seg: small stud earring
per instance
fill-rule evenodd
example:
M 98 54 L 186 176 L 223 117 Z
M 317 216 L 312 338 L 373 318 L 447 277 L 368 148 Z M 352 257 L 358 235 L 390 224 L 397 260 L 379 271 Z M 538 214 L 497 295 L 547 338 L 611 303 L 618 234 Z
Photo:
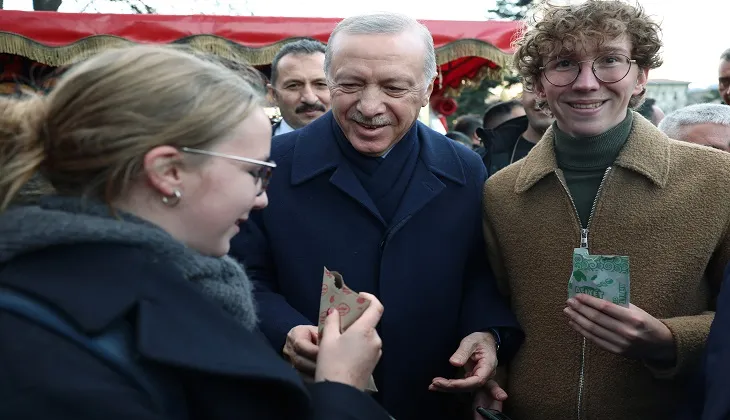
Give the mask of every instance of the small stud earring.
M 163 196 L 161 199 L 163 203 L 164 204 L 170 207 L 174 207 L 175 206 L 180 202 L 182 194 L 179 190 L 175 189 L 176 190 L 173 190 L 172 196 Z

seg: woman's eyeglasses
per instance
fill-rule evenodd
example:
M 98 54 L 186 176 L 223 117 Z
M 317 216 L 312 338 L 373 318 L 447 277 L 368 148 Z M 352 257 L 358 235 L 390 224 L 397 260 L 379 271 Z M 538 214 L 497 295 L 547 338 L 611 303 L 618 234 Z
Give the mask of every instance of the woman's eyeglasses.
M 197 154 L 223 158 L 254 164 L 260 166 L 257 170 L 250 172 L 259 186 L 258 197 L 266 191 L 274 169 L 277 165 L 272 161 L 264 161 L 227 154 L 192 148 L 182 147 L 180 150 L 186 153 Z

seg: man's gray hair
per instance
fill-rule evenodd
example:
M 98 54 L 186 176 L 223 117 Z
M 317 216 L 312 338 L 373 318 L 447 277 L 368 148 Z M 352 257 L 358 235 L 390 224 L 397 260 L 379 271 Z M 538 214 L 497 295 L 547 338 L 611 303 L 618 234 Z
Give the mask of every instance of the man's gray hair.
M 722 60 L 730 62 L 730 48 L 729 48 L 723 52 L 720 57 Z
M 271 74 L 270 81 L 271 85 L 275 84 L 278 77 L 278 65 L 280 60 L 287 55 L 310 55 L 318 53 L 325 54 L 325 45 L 317 40 L 309 39 L 303 39 L 285 44 L 276 54 L 271 64 Z
M 436 57 L 433 37 L 427 28 L 416 20 L 406 15 L 394 13 L 376 13 L 355 16 L 347 18 L 338 23 L 329 38 L 326 49 L 325 58 L 325 73 L 329 80 L 333 51 L 333 42 L 337 34 L 342 33 L 353 35 L 392 34 L 399 34 L 411 29 L 417 30 L 423 39 L 425 51 L 424 74 L 427 86 L 436 77 L 437 73 Z
M 683 127 L 701 124 L 715 124 L 730 127 L 730 106 L 721 104 L 697 104 L 681 108 L 670 113 L 659 123 L 658 128 L 670 138 L 681 140 L 682 131 Z

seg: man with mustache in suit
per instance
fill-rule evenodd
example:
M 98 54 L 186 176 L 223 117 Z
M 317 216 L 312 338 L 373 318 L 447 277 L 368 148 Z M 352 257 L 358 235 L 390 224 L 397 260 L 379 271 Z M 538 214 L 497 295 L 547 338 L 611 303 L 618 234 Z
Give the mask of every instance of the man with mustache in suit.
M 322 115 L 330 109 L 330 95 L 326 82 L 324 70 L 325 46 L 316 40 L 305 39 L 287 44 L 279 51 L 272 62 L 271 79 L 268 89 L 275 104 L 279 107 L 283 118 L 273 126 L 273 135 L 277 136 L 303 127 Z

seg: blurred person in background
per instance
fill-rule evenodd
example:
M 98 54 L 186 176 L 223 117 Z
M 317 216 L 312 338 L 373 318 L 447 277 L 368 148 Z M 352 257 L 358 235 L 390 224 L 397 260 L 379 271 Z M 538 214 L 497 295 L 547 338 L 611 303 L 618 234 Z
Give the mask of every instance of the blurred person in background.
M 483 160 L 490 176 L 507 166 L 526 156 L 550 126 L 554 120 L 551 116 L 538 106 L 534 92 L 523 91 L 520 100 L 526 115 L 511 119 L 491 129 L 477 129 L 477 135 L 481 137 L 486 150 Z
M 656 104 L 656 100 L 652 98 L 646 98 L 642 104 L 638 107 L 636 111 L 649 121 L 657 127 L 665 116 L 664 112 Z
M 484 141 L 484 136 L 479 133 L 483 130 L 490 130 L 495 128 L 503 123 L 525 115 L 525 110 L 519 100 L 511 100 L 507 101 L 499 101 L 490 105 L 485 112 L 482 119 L 482 126 L 475 132 L 480 139 L 480 145 L 475 150 L 485 163 L 488 153 L 488 148 Z
M 516 100 L 500 101 L 495 103 L 488 107 L 483 116 L 482 121 L 482 128 L 487 129 L 492 129 L 509 120 L 526 115 L 524 107 L 520 101 L 515 99 Z
M 681 108 L 668 114 L 659 125 L 659 129 L 663 131 L 669 138 L 706 146 L 730 153 L 730 106 L 719 104 L 696 104 Z
M 481 145 L 481 141 L 476 132 L 482 125 L 482 121 L 479 116 L 470 114 L 468 115 L 464 115 L 458 118 L 454 124 L 453 131 L 462 133 L 470 139 L 471 144 L 471 148 L 475 149 Z
M 721 55 L 718 73 L 718 89 L 721 97 L 725 104 L 730 105 L 730 49 L 726 49 Z
M 330 93 L 327 87 L 324 71 L 324 61 L 325 45 L 318 41 L 309 39 L 304 39 L 285 44 L 276 54 L 271 65 L 271 79 L 268 87 L 271 98 L 280 111 L 282 119 L 274 124 L 273 131 L 274 136 L 283 134 L 305 126 L 321 116 L 330 109 Z

